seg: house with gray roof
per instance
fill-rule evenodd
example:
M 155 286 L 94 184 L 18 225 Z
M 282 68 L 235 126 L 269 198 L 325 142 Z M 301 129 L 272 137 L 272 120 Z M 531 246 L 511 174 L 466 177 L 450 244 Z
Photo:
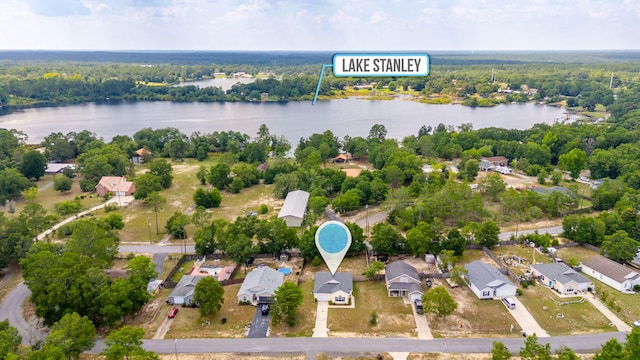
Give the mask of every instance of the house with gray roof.
M 424 293 L 422 289 L 420 279 L 416 270 L 414 267 L 402 261 L 396 261 L 384 267 L 385 269 L 385 282 L 388 292 L 388 297 L 403 297 L 408 299 L 411 301 L 421 298 Z
M 594 288 L 594 286 L 592 282 L 564 263 L 556 262 L 558 263 L 548 263 L 531 265 L 532 274 L 540 283 L 545 285 L 552 289 L 556 290 L 560 295 L 572 295 L 580 292 L 584 292 Z
M 300 227 L 304 219 L 310 194 L 308 192 L 300 190 L 288 192 L 283 205 L 278 215 L 278 218 L 284 219 L 288 227 Z
M 632 292 L 635 285 L 640 285 L 640 274 L 632 269 L 600 255 L 596 255 L 581 263 L 582 270 L 585 274 L 589 275 L 621 292 Z
M 204 277 L 198 276 L 188 275 L 184 275 L 180 280 L 168 298 L 167 303 L 174 305 L 181 305 L 188 306 L 195 305 L 193 298 L 195 288 L 196 284 Z
M 333 277 L 330 272 L 317 272 L 315 276 L 313 293 L 314 297 L 317 301 L 327 301 L 336 304 L 349 304 L 353 293 L 353 278 L 352 273 L 342 272 L 337 272 Z
M 490 299 L 516 295 L 517 286 L 512 283 L 509 279 L 493 266 L 477 260 L 464 266 L 468 273 L 466 275 L 468 285 L 470 288 L 479 299 Z
M 282 284 L 284 280 L 284 274 L 267 266 L 263 266 L 255 269 L 247 274 L 237 294 L 238 302 L 243 303 L 250 303 L 256 306 L 259 302 L 260 298 L 269 298 L 273 296 L 275 292 Z

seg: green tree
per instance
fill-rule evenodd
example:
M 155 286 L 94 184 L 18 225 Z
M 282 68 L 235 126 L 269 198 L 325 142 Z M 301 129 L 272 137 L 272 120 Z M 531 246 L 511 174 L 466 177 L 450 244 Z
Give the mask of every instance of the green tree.
M 232 179 L 230 176 L 230 168 L 227 164 L 219 163 L 212 166 L 209 170 L 207 179 L 210 184 L 215 187 L 219 189 L 224 189 L 231 183 Z
M 234 241 L 230 241 L 226 247 L 225 251 L 230 258 L 239 266 L 241 265 L 245 265 L 245 274 L 246 272 L 246 260 L 255 252 L 255 248 L 251 239 L 244 234 L 236 234 Z
M 53 179 L 54 185 L 54 189 L 62 193 L 69 191 L 72 187 L 72 181 L 69 177 L 62 175 L 55 175 Z
M 488 220 L 481 223 L 479 228 L 475 235 L 476 239 L 480 245 L 485 246 L 489 248 L 496 246 L 499 242 L 499 234 L 500 230 L 496 223 L 492 220 Z
M 575 352 L 571 349 L 565 346 L 561 346 L 556 352 L 558 360 L 581 360 L 581 358 L 575 354 Z
M 217 188 L 213 188 L 209 191 L 202 188 L 197 188 L 193 196 L 193 199 L 196 205 L 197 206 L 201 206 L 205 208 L 212 208 L 219 207 L 222 200 L 222 197 L 219 190 Z
M 476 176 L 478 175 L 479 169 L 479 164 L 478 160 L 474 159 L 469 159 L 464 163 L 464 167 L 462 171 L 461 170 L 458 176 L 462 179 L 466 181 L 470 182 L 474 181 Z
M 172 167 L 170 163 L 165 159 L 157 158 L 152 160 L 149 164 L 149 173 L 157 176 L 160 178 L 162 187 L 166 189 L 170 187 L 172 183 L 173 176 L 172 175 Z
M 601 350 L 595 354 L 593 360 L 627 360 L 623 346 L 617 339 L 613 338 L 601 346 Z
M 17 170 L 13 168 L 5 168 L 0 171 L 0 203 L 3 203 L 7 200 L 12 200 L 19 196 L 22 191 L 29 188 L 35 186 L 25 177 Z
M 167 232 L 176 238 L 181 239 L 186 239 L 187 235 L 185 227 L 189 224 L 190 220 L 188 216 L 178 212 L 175 212 L 167 221 L 165 228 Z
M 626 337 L 625 350 L 626 356 L 627 354 L 628 359 L 640 359 L 640 327 L 633 327 L 630 333 Z
M 359 208 L 361 201 L 361 197 L 359 196 L 360 190 L 356 189 L 351 189 L 345 193 L 336 197 L 332 203 L 332 207 L 336 212 L 341 213 L 345 213 L 353 211 Z
M 574 179 L 578 178 L 580 176 L 580 172 L 585 166 L 587 162 L 587 156 L 586 152 L 580 149 L 574 148 L 568 152 L 563 154 L 559 156 L 559 160 L 558 164 L 561 169 L 565 170 L 570 172 L 570 176 Z
M 196 284 L 194 292 L 194 300 L 198 306 L 201 317 L 211 316 L 215 316 L 221 308 L 224 301 L 224 290 L 221 284 L 217 280 L 212 277 L 205 277 Z
M 614 234 L 606 236 L 603 242 L 600 250 L 601 254 L 617 262 L 623 263 L 630 262 L 635 257 L 639 247 L 640 247 L 640 242 L 637 241 L 628 236 L 627 232 L 623 230 L 617 230 Z
M 563 176 L 562 172 L 556 169 L 551 174 L 551 179 L 552 183 L 554 186 L 558 186 L 563 177 Z
M 506 185 L 498 173 L 490 173 L 480 181 L 480 190 L 485 194 L 489 196 L 492 201 L 498 201 L 499 197 L 506 189 Z
M 271 308 L 271 319 L 274 326 L 277 326 L 281 321 L 285 321 L 290 326 L 294 326 L 296 323 L 296 312 L 298 308 L 302 303 L 303 299 L 303 294 L 301 289 L 296 284 L 286 281 L 274 292 L 274 299 Z
M 449 315 L 454 312 L 457 308 L 457 304 L 451 295 L 447 291 L 444 287 L 438 286 L 426 292 L 422 297 L 422 301 L 425 313 L 436 314 L 434 315 L 444 316 Z
M 157 360 L 158 356 L 151 352 L 145 350 L 142 346 L 142 338 L 144 335 L 144 330 L 136 327 L 125 326 L 112 332 L 105 341 L 105 348 L 101 353 L 108 360 L 134 359 Z
M 384 269 L 384 263 L 379 261 L 374 261 L 376 262 L 373 262 L 365 269 L 364 274 L 365 277 L 370 280 L 374 278 L 377 273 Z
M 46 339 L 47 343 L 62 349 L 67 358 L 78 359 L 81 353 L 92 348 L 95 344 L 96 328 L 89 318 L 85 316 L 81 316 L 74 312 L 74 313 L 64 315 L 58 322 L 54 323 L 50 333 Z
M 372 238 L 370 243 L 374 251 L 380 254 L 393 256 L 398 254 L 401 249 L 404 248 L 404 239 L 400 233 L 391 225 L 386 223 L 377 223 L 373 228 Z
M 550 346 L 548 343 L 544 345 L 539 344 L 537 335 L 534 333 L 526 338 L 524 347 L 520 349 L 520 355 L 523 360 L 548 360 L 552 359 Z
M 196 176 L 200 183 L 200 185 L 206 185 L 208 173 L 207 170 L 204 165 L 201 165 L 199 168 L 198 173 L 197 171 Z
M 10 325 L 8 320 L 0 321 L 0 358 L 5 359 L 9 353 L 16 351 L 22 340 L 16 328 Z
M 148 173 L 146 173 L 139 176 L 134 180 L 135 186 L 134 198 L 139 200 L 144 199 L 153 192 L 158 192 L 163 190 L 161 177 Z
M 285 198 L 288 193 L 295 190 L 299 188 L 299 181 L 298 176 L 294 173 L 280 173 L 275 176 L 274 181 L 274 188 L 273 192 L 275 197 L 280 198 Z
M 144 201 L 145 205 L 150 206 L 153 211 L 155 215 L 156 235 L 160 234 L 159 233 L 158 214 L 162 209 L 165 203 L 166 203 L 166 199 L 160 195 L 158 191 L 153 191 L 147 195 Z
M 34 150 L 26 152 L 23 156 L 22 163 L 21 162 L 20 170 L 23 175 L 28 178 L 34 178 L 37 182 L 45 173 L 45 169 L 47 161 L 44 155 L 37 151 Z
M 493 343 L 492 352 L 492 360 L 506 360 L 511 359 L 512 356 L 510 352 L 506 346 L 502 342 L 498 341 L 494 341 Z
M 119 241 L 115 233 L 102 227 L 95 221 L 82 219 L 76 221 L 72 235 L 67 241 L 65 245 L 65 251 L 72 252 L 92 259 L 98 264 L 106 265 L 111 263 L 118 251 Z

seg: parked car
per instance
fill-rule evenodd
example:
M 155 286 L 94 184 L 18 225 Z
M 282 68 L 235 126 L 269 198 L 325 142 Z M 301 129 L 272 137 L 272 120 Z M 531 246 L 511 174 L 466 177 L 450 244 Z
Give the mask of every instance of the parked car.
M 250 211 L 248 214 L 249 217 L 257 215 L 257 212 L 254 211 Z
M 269 304 L 262 304 L 261 307 L 261 311 L 262 315 L 267 315 L 269 313 L 270 309 L 270 308 Z
M 418 315 L 422 315 L 423 313 L 423 305 L 421 301 L 422 300 L 415 299 L 414 302 L 416 308 L 416 312 Z
M 179 308 L 175 308 L 175 307 L 171 309 L 168 314 L 168 318 L 174 318 L 178 312 L 179 310 Z
M 591 181 L 586 177 L 582 176 L 584 177 L 580 177 L 579 180 L 584 182 L 588 182 L 587 183 Z

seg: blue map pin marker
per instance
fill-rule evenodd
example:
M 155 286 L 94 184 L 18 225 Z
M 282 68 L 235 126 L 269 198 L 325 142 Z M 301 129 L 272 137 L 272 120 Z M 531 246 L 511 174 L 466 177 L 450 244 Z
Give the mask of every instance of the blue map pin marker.
M 332 275 L 334 275 L 351 245 L 352 237 L 348 227 L 341 222 L 337 221 L 327 221 L 319 227 L 315 235 L 315 242 L 318 249 L 329 269 Z

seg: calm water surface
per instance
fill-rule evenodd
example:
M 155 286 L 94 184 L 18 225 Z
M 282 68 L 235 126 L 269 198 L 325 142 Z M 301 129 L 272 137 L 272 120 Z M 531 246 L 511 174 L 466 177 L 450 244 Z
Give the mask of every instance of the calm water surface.
M 366 137 L 373 124 L 384 124 L 388 131 L 388 137 L 399 139 L 417 132 L 422 125 L 436 126 L 440 123 L 457 126 L 463 123 L 472 123 L 474 128 L 499 127 L 514 129 L 526 129 L 537 123 L 552 123 L 566 118 L 565 109 L 556 107 L 532 104 L 518 104 L 502 105 L 491 108 L 471 108 L 459 105 L 431 105 L 402 100 L 378 101 L 355 99 L 320 101 L 314 106 L 308 101 L 277 103 L 194 103 L 142 102 L 107 104 L 87 104 L 59 107 L 29 109 L 0 117 L 0 128 L 14 128 L 29 134 L 29 142 L 36 143 L 52 132 L 66 133 L 86 129 L 109 141 L 116 135 L 132 135 L 137 131 L 146 127 L 158 128 L 173 127 L 188 135 L 196 131 L 206 133 L 231 130 L 238 131 L 254 136 L 261 124 L 266 123 L 272 134 L 285 135 L 295 146 L 300 138 L 330 130 L 341 139 L 345 135 Z

